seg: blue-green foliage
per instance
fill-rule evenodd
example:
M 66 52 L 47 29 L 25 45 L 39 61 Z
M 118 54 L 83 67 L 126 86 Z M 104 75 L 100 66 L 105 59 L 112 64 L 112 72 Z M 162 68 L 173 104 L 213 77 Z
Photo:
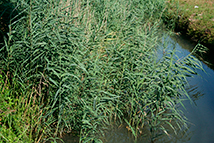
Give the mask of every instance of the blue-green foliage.
M 19 12 L 19 19 L 15 18 L 11 19 L 10 28 L 7 38 L 1 50 L 0 64 L 4 71 L 9 71 L 22 86 L 23 90 L 29 91 L 33 89 L 35 97 L 35 102 L 39 107 L 40 114 L 38 117 L 37 127 L 33 137 L 36 140 L 46 139 L 50 136 L 61 134 L 65 132 L 77 131 L 80 135 L 80 142 L 101 142 L 102 138 L 97 135 L 104 135 L 105 127 L 113 121 L 126 121 L 132 130 L 133 135 L 138 139 L 140 128 L 145 125 L 149 126 L 153 134 L 152 139 L 159 133 L 167 132 L 163 125 L 168 125 L 174 129 L 178 126 L 185 123 L 184 119 L 177 110 L 176 105 L 181 101 L 180 97 L 186 93 L 184 87 L 186 74 L 189 74 L 191 69 L 186 66 L 186 60 L 195 65 L 195 59 L 188 58 L 178 61 L 174 57 L 174 51 L 166 53 L 161 59 L 157 59 L 156 50 L 160 43 L 161 39 L 159 34 L 162 23 L 161 18 L 165 9 L 165 1 L 161 0 L 148 0 L 144 1 L 136 0 L 81 0 L 67 1 L 63 0 L 59 1 L 45 0 L 29 0 L 15 1 L 13 4 Z M 170 120 L 175 120 L 177 124 L 172 125 Z

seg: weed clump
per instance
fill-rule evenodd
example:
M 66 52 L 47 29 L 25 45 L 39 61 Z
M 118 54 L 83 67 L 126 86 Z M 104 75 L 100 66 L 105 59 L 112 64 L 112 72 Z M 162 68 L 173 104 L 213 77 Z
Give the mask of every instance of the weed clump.
M 154 141 L 156 136 L 164 133 L 168 134 L 168 131 L 164 125 L 168 125 L 176 132 L 177 128 L 182 129 L 185 125 L 186 121 L 177 108 L 177 104 L 182 104 L 181 99 L 183 95 L 189 96 L 184 88 L 186 81 L 186 76 L 195 74 L 194 69 L 201 67 L 195 58 L 190 55 L 183 59 L 176 58 L 175 50 L 166 50 L 161 58 L 157 58 L 156 50 L 160 45 L 166 48 L 167 42 L 161 45 L 160 28 L 162 24 L 161 18 L 166 8 L 165 2 L 161 0 L 131 1 L 93 0 L 67 1 L 61 0 L 49 1 L 37 0 L 38 1 L 30 0 L 15 1 L 13 4 L 23 10 L 19 13 L 24 13 L 22 17 L 9 24 L 9 28 L 8 36 L 5 40 L 0 55 L 0 63 L 2 70 L 10 74 L 3 74 L 6 80 L 10 76 L 16 82 L 18 87 L 13 92 L 18 91 L 19 94 L 14 94 L 14 99 L 20 96 L 25 98 L 26 103 L 18 102 L 23 106 L 28 106 L 32 108 L 29 113 L 34 120 L 29 122 L 32 127 L 26 133 L 33 140 L 38 142 L 52 140 L 56 137 L 74 131 L 79 134 L 79 138 L 80 142 L 99 142 L 103 140 L 105 128 L 113 122 L 126 122 L 136 139 L 140 136 L 141 131 L 144 126 L 149 126 L 151 133 L 151 140 Z M 8 138 L 3 134 L 1 139 L 7 142 Z M 13 87 L 14 82 L 11 82 L 9 87 Z M 171 124 L 172 119 L 176 124 Z M 19 137 L 24 140 L 23 136 Z

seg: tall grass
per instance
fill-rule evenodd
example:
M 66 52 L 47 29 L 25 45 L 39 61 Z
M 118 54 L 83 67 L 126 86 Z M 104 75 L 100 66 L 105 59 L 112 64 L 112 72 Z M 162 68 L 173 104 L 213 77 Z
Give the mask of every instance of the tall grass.
M 9 74 L 3 75 L 7 78 L 11 77 L 17 81 L 22 86 L 23 92 L 22 96 L 29 100 L 34 96 L 34 102 L 39 108 L 38 110 L 40 114 L 37 118 L 36 128 L 34 128 L 32 138 L 37 142 L 42 141 L 52 140 L 52 137 L 75 131 L 79 134 L 80 142 L 102 142 L 102 136 L 105 136 L 104 132 L 112 122 L 121 121 L 125 121 L 130 128 L 136 139 L 140 136 L 140 132 L 145 125 L 148 125 L 152 134 L 151 141 L 153 142 L 157 136 L 163 133 L 168 134 L 165 125 L 169 125 L 173 130 L 179 126 L 181 130 L 187 121 L 176 108 L 177 104 L 182 104 L 182 96 L 187 94 L 184 88 L 187 75 L 195 74 L 191 67 L 196 68 L 200 68 L 200 64 L 191 56 L 181 59 L 176 59 L 175 50 L 171 51 L 165 50 L 162 58 L 157 58 L 156 49 L 160 46 L 161 38 L 159 35 L 164 10 L 166 9 L 164 0 L 147 0 L 143 1 L 135 0 L 75 0 L 71 1 L 59 0 L 26 0 L 18 1 L 14 0 L 10 3 L 19 13 L 16 17 L 11 17 L 9 26 L 8 37 L 5 37 L 4 44 L 1 49 L 0 58 L 1 70 Z M 33 91 L 32 95 L 25 94 L 25 91 Z M 167 43 L 163 43 L 163 46 L 167 47 Z M 172 119 L 176 124 L 171 124 Z

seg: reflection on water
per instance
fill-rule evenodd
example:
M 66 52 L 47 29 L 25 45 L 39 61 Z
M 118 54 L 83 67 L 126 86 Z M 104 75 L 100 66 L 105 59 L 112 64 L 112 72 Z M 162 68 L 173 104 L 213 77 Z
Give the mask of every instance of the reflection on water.
M 175 142 L 181 143 L 185 142 L 190 143 L 209 143 L 214 142 L 214 113 L 212 109 L 214 109 L 214 95 L 213 97 L 214 89 L 214 71 L 208 67 L 214 64 L 208 64 L 204 59 L 204 57 L 199 57 L 199 60 L 202 60 L 203 68 L 205 69 L 206 73 L 200 70 L 197 71 L 200 76 L 195 75 L 195 76 L 188 79 L 189 84 L 186 88 L 194 104 L 193 104 L 188 100 L 184 102 L 185 107 L 186 109 L 181 108 L 183 114 L 187 117 L 189 122 L 188 124 L 188 128 L 185 128 L 182 130 L 177 129 L 177 134 L 174 134 L 174 132 L 170 127 L 168 132 L 173 136 L 169 136 L 165 134 L 158 137 L 155 141 L 155 143 L 177 143 Z M 130 131 L 129 132 L 124 124 L 121 128 L 116 127 L 109 132 L 106 136 L 106 143 L 134 143 L 134 138 Z M 184 57 L 190 53 L 192 49 L 197 45 L 190 42 L 184 38 L 176 36 L 177 37 L 169 37 L 163 40 L 168 40 L 172 43 L 168 45 L 172 47 L 175 46 L 178 51 L 176 54 L 180 57 Z M 137 143 L 141 143 L 143 142 L 147 143 L 151 142 L 151 134 L 149 134 L 149 130 L 144 130 L 145 134 L 138 138 Z M 208 61 L 213 61 L 212 59 Z
M 200 76 L 195 75 L 195 76 L 188 79 L 190 85 L 187 89 L 189 93 L 191 98 L 194 102 L 196 104 L 192 104 L 188 101 L 185 101 L 184 104 L 186 108 L 186 110 L 182 109 L 185 115 L 188 119 L 190 123 L 190 127 L 189 131 L 191 134 L 190 139 L 186 141 L 189 143 L 209 143 L 214 142 L 214 121 L 213 123 L 214 117 L 214 111 L 213 113 L 214 105 L 214 95 L 213 97 L 214 89 L 214 76 L 213 65 L 214 57 L 210 56 L 213 55 L 212 52 L 213 51 L 209 51 L 208 55 L 209 56 L 200 58 L 198 59 L 203 61 L 202 65 L 206 73 L 200 70 L 196 71 Z M 190 51 L 194 48 L 196 44 L 194 43 L 189 42 L 185 37 L 180 37 L 176 36 L 171 38 L 171 41 L 175 43 L 176 44 L 176 48 L 179 52 L 180 50 L 179 57 L 184 57 L 184 56 L 189 54 Z M 208 61 L 212 63 L 207 64 L 204 59 Z M 183 141 L 178 141 L 181 142 Z
M 63 141 L 66 143 L 79 143 L 79 138 L 77 134 L 75 132 L 74 134 L 70 133 L 71 134 L 67 134 L 63 136 Z M 60 141 L 56 142 L 59 143 L 63 143 Z
M 104 143 L 116 143 L 114 142 L 121 143 L 133 143 L 134 141 L 134 137 L 126 124 L 124 124 L 117 126 L 115 125 L 111 128 L 110 129 L 106 134 L 106 140 L 105 138 Z M 143 134 L 141 138 L 138 138 L 138 142 L 148 142 L 150 141 L 148 137 L 150 137 L 150 134 Z M 144 131 L 147 133 L 149 133 L 148 129 L 144 128 Z
M 190 85 L 186 87 L 186 89 L 188 93 L 190 96 L 190 97 L 194 102 L 195 104 L 197 99 L 198 101 L 200 98 L 201 97 L 205 94 L 198 89 L 198 85 L 194 84 L 195 85 Z
M 166 133 L 156 134 L 155 140 L 151 141 L 152 137 L 148 127 L 145 127 L 142 134 L 137 139 L 136 143 L 171 143 L 182 142 L 188 142 L 193 134 L 194 133 L 189 130 L 189 127 L 185 128 L 182 130 L 178 129 L 180 128 L 175 128 L 177 134 L 174 134 L 174 132 L 172 128 L 168 126 L 169 127 L 165 126 L 165 127 L 170 135 L 164 134 Z M 104 143 L 134 143 L 135 141 L 135 139 L 131 132 L 125 124 L 119 126 L 114 126 L 114 127 L 110 129 L 110 131 L 106 133 L 106 138 L 104 141 Z M 171 123 L 174 125 L 175 125 L 175 123 Z
M 214 51 L 212 47 L 208 48 L 204 47 L 201 47 L 201 52 L 196 52 L 195 55 L 196 57 L 210 68 L 214 70 L 214 59 L 213 57 Z M 178 43 L 181 48 L 184 49 L 188 50 L 190 53 L 196 45 L 198 44 L 189 40 L 187 40 L 188 38 L 184 36 L 180 36 L 174 35 L 176 36 L 172 36 L 171 38 L 174 42 Z
M 193 76 L 195 77 L 189 79 L 190 85 L 193 86 L 197 87 L 195 91 L 193 90 L 195 94 L 190 94 L 195 102 L 196 106 L 191 105 L 189 102 L 186 102 L 185 105 L 187 108 L 186 112 L 185 110 L 185 115 L 186 115 L 190 122 L 194 124 L 195 125 L 191 126 L 190 130 L 194 132 L 194 133 L 189 142 L 190 143 L 194 143 L 198 142 L 209 143 L 214 142 L 214 121 L 213 123 L 214 117 L 214 111 L 213 113 L 214 105 L 214 95 L 213 97 L 214 89 L 214 71 L 207 66 L 208 65 L 203 64 L 203 67 L 207 73 L 207 74 L 201 71 L 197 71 L 199 72 L 200 76 Z
M 170 128 L 168 128 L 168 132 L 171 136 L 165 134 L 159 135 L 161 136 L 156 137 L 155 143 L 177 143 L 175 142 L 181 143 L 185 142 L 190 143 L 210 143 L 214 142 L 214 110 L 213 112 L 214 106 L 214 71 L 211 69 L 213 64 L 208 64 L 202 59 L 204 63 L 202 63 L 204 69 L 206 73 L 200 70 L 197 71 L 200 76 L 196 75 L 188 79 L 189 83 L 189 86 L 187 86 L 187 90 L 194 104 L 188 100 L 183 102 L 186 109 L 181 108 L 183 114 L 187 117 L 189 122 L 188 124 L 188 128 L 184 128 L 183 130 L 175 129 L 178 134 L 174 134 L 174 131 Z M 122 124 L 124 125 L 113 126 L 110 131 L 106 133 L 106 139 L 103 141 L 106 143 L 134 143 L 135 141 L 131 131 L 128 130 L 126 124 Z M 184 38 L 176 36 L 177 37 L 169 37 L 163 40 L 169 40 L 171 43 L 170 47 L 174 45 L 179 52 L 175 53 L 180 57 L 184 57 L 189 54 L 190 51 L 194 48 L 196 44 L 190 42 Z M 138 138 L 137 143 L 145 142 L 146 143 L 150 143 L 152 136 L 147 126 L 143 131 L 142 136 Z M 65 142 L 69 142 L 69 136 L 67 136 Z M 210 61 L 214 61 L 213 59 L 209 57 Z

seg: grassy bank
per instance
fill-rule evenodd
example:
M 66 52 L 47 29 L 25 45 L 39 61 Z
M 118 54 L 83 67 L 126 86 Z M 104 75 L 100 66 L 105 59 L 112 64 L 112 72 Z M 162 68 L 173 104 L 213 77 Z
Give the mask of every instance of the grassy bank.
M 155 141 L 159 135 L 170 135 L 169 128 L 175 132 L 186 127 L 186 120 L 176 106 L 181 104 L 184 96 L 188 97 L 185 87 L 186 83 L 186 77 L 195 74 L 194 68 L 201 68 L 200 63 L 190 55 L 182 59 L 177 58 L 174 50 L 167 49 L 167 41 L 163 42 L 161 35 L 162 18 L 167 5 L 164 0 L 147 0 L 143 1 L 135 0 L 128 1 L 124 0 L 79 0 L 75 1 L 51 0 L 15 0 L 11 1 L 2 1 L 1 7 L 10 7 L 1 13 L 1 17 L 5 20 L 1 29 L 2 39 L 0 52 L 1 82 L 1 101 L 8 106 L 1 107 L 1 141 L 33 142 L 53 140 L 67 133 L 74 133 L 78 135 L 80 142 L 102 142 L 105 136 L 104 131 L 114 122 L 125 122 L 136 139 L 142 136 L 142 131 L 146 125 L 149 129 L 151 142 Z M 161 52 L 157 47 L 162 47 Z
M 176 22 L 176 31 L 189 36 L 193 40 L 197 42 L 199 42 L 211 48 L 214 44 L 214 2 L 211 0 L 174 0 L 169 2 L 169 4 L 171 8 L 169 11 L 169 18 L 173 18 Z

